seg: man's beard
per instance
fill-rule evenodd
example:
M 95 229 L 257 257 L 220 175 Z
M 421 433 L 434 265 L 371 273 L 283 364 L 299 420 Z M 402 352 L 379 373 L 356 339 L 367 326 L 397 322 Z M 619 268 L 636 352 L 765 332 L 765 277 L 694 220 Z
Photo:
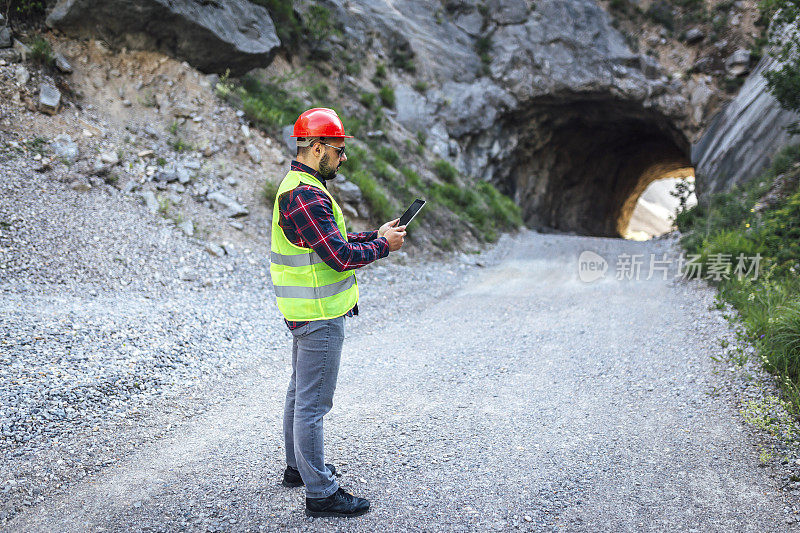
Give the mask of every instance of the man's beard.
M 338 164 L 335 166 L 331 166 L 330 161 L 329 153 L 325 153 L 319 163 L 319 173 L 325 180 L 329 180 L 335 178 L 337 173 L 338 168 Z

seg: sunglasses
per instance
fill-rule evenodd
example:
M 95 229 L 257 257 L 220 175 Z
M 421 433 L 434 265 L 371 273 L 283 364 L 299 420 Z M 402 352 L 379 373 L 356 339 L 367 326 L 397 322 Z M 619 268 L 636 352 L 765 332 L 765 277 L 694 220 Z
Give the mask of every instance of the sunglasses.
M 340 147 L 338 147 L 319 141 L 320 144 L 333 148 L 337 153 L 337 157 L 342 158 L 345 154 L 345 148 L 344 146 Z

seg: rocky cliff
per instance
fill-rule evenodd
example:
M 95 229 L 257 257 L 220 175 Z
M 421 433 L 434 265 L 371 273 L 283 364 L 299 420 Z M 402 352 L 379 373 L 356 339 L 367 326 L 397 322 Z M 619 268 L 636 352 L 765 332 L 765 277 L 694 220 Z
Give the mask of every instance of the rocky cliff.
M 295 99 L 298 105 L 331 105 L 373 129 L 360 135 L 370 142 L 365 148 L 397 150 L 401 157 L 377 178 L 379 189 L 396 190 L 402 164 L 422 177 L 413 193 L 422 194 L 443 183 L 431 165 L 440 158 L 453 163 L 463 176 L 454 184 L 469 189 L 476 182 L 487 181 L 514 199 L 530 227 L 608 236 L 623 235 L 637 198 L 654 179 L 691 175 L 690 146 L 716 101 L 712 76 L 717 60 L 708 56 L 687 65 L 680 57 L 688 44 L 669 55 L 664 49 L 679 38 L 644 17 L 641 6 L 629 16 L 616 11 L 613 16 L 594 0 L 449 0 L 441 2 L 406 0 L 295 2 L 291 16 L 280 22 L 279 29 L 291 28 L 296 16 L 305 26 L 295 34 L 296 43 L 279 43 L 269 11 L 282 3 L 260 1 L 112 0 L 99 7 L 85 0 L 60 0 L 48 17 L 48 24 L 70 35 L 100 37 L 113 46 L 155 50 L 184 59 L 202 71 L 244 73 L 265 81 L 284 80 L 286 93 L 277 93 L 277 105 Z M 251 103 L 246 112 L 289 124 L 292 112 L 278 115 Z M 454 214 L 442 226 L 458 221 L 464 198 L 445 203 Z M 682 40 L 713 48 L 698 28 Z M 746 62 L 731 62 L 733 76 L 746 72 Z M 632 37 L 622 20 L 641 27 L 639 37 Z M 739 2 L 729 10 L 741 19 L 746 2 Z M 354 217 L 366 211 L 353 208 Z M 381 106 L 373 104 L 379 92 Z M 409 148 L 421 141 L 420 150 Z M 713 44 L 718 53 L 726 49 Z
M 786 129 L 787 125 L 800 120 L 798 114 L 782 109 L 774 97 L 769 93 L 763 73 L 769 71 L 776 61 L 768 55 L 763 58 L 744 84 L 739 93 L 711 122 L 701 139 L 692 148 L 692 161 L 696 168 L 698 193 L 703 195 L 727 190 L 756 176 L 768 166 L 773 156 L 783 147 L 791 143 L 800 142 L 800 136 L 791 136 Z

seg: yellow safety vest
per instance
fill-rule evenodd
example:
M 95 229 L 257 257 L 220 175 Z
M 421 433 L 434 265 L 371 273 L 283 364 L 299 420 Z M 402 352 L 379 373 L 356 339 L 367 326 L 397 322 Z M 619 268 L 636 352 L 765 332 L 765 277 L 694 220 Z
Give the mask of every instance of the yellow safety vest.
M 347 234 L 344 217 L 340 207 L 324 186 L 312 175 L 297 171 L 290 171 L 281 182 L 275 197 L 272 225 L 270 273 L 276 296 L 278 307 L 286 319 L 292 321 L 319 320 L 342 316 L 354 307 L 358 300 L 359 293 L 354 270 L 338 272 L 326 264 L 313 249 L 296 246 L 288 240 L 280 226 L 279 199 L 282 194 L 295 188 L 302 183 L 321 189 L 331 199 L 335 220 L 343 238 L 347 241 Z

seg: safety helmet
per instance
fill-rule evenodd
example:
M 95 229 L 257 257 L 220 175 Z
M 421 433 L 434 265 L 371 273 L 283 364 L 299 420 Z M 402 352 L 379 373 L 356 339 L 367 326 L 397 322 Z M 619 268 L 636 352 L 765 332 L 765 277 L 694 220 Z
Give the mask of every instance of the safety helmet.
M 295 122 L 292 137 L 318 137 L 353 138 L 353 136 L 345 135 L 342 122 L 334 110 L 327 108 L 314 108 L 303 112 Z

